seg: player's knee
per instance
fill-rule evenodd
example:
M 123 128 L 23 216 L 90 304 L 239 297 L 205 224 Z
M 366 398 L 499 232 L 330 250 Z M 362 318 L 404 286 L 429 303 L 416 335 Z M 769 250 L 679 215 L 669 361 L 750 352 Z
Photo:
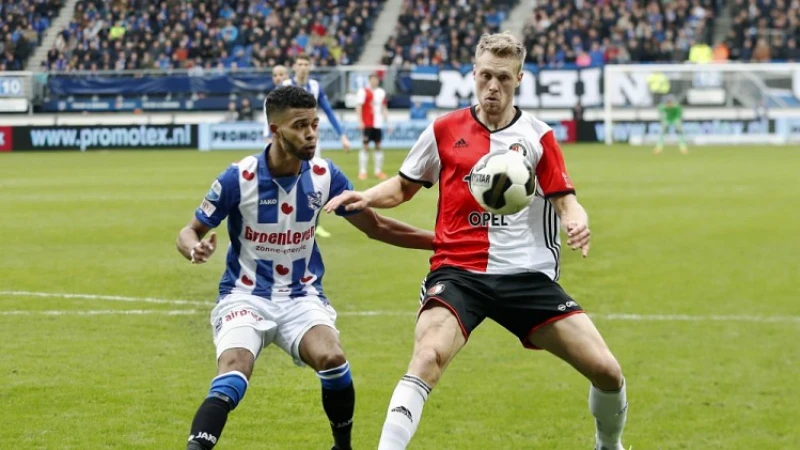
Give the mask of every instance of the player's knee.
M 347 361 L 345 355 L 341 349 L 336 349 L 327 352 L 319 356 L 317 360 L 317 365 L 316 369 L 319 371 L 324 371 L 340 367 L 344 365 Z
M 255 357 L 248 349 L 240 348 L 233 348 L 222 353 L 218 361 L 218 373 L 221 374 L 234 371 L 244 374 L 247 379 L 251 376 Z
M 593 364 L 591 368 L 591 381 L 593 385 L 599 389 L 609 391 L 613 391 L 621 388 L 623 384 L 623 374 L 620 365 L 612 355 L 609 354 L 605 357 L 600 359 Z
M 411 372 L 423 379 L 431 386 L 436 384 L 441 375 L 444 364 L 444 359 L 440 352 L 435 347 L 429 346 L 419 346 L 414 353 L 411 364 Z

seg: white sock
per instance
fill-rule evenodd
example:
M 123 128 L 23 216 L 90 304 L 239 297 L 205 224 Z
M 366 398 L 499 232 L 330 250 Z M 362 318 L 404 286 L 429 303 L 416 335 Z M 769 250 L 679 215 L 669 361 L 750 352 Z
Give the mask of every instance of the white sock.
M 316 158 L 321 158 L 322 156 L 321 151 L 322 153 L 321 147 L 318 142 L 317 144 L 314 156 Z
M 624 380 L 622 387 L 617 391 L 605 391 L 598 389 L 592 385 L 590 388 L 589 399 L 589 408 L 596 420 L 596 441 L 598 449 L 618 450 L 622 448 L 621 438 L 627 415 L 628 404 L 626 397 L 626 386 Z
M 379 443 L 378 450 L 404 450 L 415 433 L 421 418 L 423 407 L 431 389 L 423 380 L 407 373 L 398 384 L 391 399 L 386 419 L 382 431 Z
M 368 164 L 369 156 L 368 150 L 362 148 L 359 152 L 359 173 L 362 174 L 366 174 L 367 172 L 367 168 Z
M 382 151 L 380 150 L 375 150 L 373 154 L 374 160 L 374 166 L 375 174 L 381 173 L 384 159 L 384 155 Z

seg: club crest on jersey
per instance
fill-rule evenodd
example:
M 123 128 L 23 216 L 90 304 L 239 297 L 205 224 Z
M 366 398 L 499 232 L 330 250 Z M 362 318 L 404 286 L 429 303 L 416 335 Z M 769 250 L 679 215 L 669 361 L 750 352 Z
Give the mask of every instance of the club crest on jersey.
M 509 150 L 516 152 L 521 154 L 522 156 L 527 157 L 528 155 L 527 149 L 522 145 L 523 144 L 519 142 L 510 145 Z
M 442 283 L 438 283 L 433 286 L 432 286 L 426 291 L 426 295 L 429 296 L 433 296 L 438 295 L 444 291 L 445 287 Z
M 221 184 L 217 179 L 212 184 L 208 192 L 205 197 L 209 202 L 216 202 L 220 199 L 222 188 Z
M 308 194 L 309 207 L 313 209 L 320 209 L 322 206 L 322 193 L 321 191 L 317 191 L 312 194 Z

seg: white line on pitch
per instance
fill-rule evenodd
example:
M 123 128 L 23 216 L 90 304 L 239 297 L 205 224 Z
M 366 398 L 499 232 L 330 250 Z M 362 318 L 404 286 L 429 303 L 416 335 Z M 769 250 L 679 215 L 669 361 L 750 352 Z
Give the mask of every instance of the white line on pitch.
M 158 304 L 204 306 L 209 311 L 187 310 L 192 312 L 172 312 L 168 311 L 160 312 L 127 312 L 131 311 L 150 311 L 148 310 L 101 310 L 107 312 L 95 313 L 111 315 L 116 314 L 122 315 L 145 314 L 162 314 L 171 315 L 209 313 L 215 303 L 189 300 L 175 300 L 144 297 L 132 297 L 104 295 L 56 293 L 19 291 L 0 291 L 0 296 L 26 296 L 44 298 L 82 299 L 91 300 L 127 302 L 136 302 Z M 622 321 L 660 321 L 683 322 L 738 322 L 761 323 L 800 323 L 800 316 L 715 315 L 650 314 L 627 314 L 621 313 L 601 314 L 589 313 L 590 317 L 601 320 Z M 416 311 L 339 311 L 338 316 L 413 316 Z M 26 315 L 30 314 L 51 315 L 92 315 L 88 312 L 72 311 L 0 311 L 0 315 Z
M 81 316 L 114 315 L 165 315 L 169 316 L 186 315 L 206 314 L 206 311 L 192 310 L 83 310 L 13 310 L 11 311 L 0 311 L 0 316 L 28 316 L 32 315 L 55 316 L 68 316 L 72 315 Z
M 81 294 L 55 293 L 39 292 L 17 291 L 0 291 L 0 296 L 25 296 L 47 298 L 78 299 L 107 301 L 126 302 L 148 303 L 157 304 L 180 305 L 203 306 L 211 306 L 214 302 L 208 302 L 185 300 L 174 300 L 144 297 L 134 297 L 103 295 Z
M 737 315 L 677 315 L 651 314 L 647 315 L 637 314 L 623 314 L 619 313 L 605 314 L 593 314 L 589 313 L 590 317 L 606 320 L 629 321 L 672 321 L 705 322 L 709 321 L 720 322 L 740 322 L 763 323 L 800 323 L 800 316 L 759 316 Z

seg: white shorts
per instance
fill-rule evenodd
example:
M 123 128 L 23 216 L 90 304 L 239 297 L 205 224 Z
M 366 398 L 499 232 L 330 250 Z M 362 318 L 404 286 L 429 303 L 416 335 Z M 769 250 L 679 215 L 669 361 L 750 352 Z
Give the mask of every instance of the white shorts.
M 300 357 L 299 346 L 302 338 L 311 328 L 317 325 L 327 326 L 335 330 L 336 312 L 330 305 L 316 296 L 309 296 L 291 299 L 270 300 L 247 294 L 235 293 L 224 296 L 210 314 L 217 360 L 225 350 L 236 348 L 246 348 L 257 358 L 263 348 L 274 343 L 293 358 L 295 364 L 301 367 L 305 365 Z

